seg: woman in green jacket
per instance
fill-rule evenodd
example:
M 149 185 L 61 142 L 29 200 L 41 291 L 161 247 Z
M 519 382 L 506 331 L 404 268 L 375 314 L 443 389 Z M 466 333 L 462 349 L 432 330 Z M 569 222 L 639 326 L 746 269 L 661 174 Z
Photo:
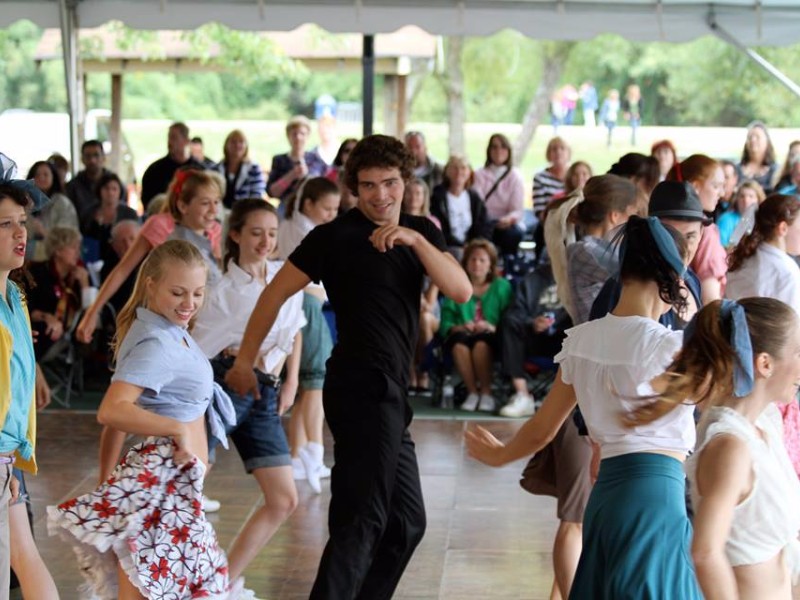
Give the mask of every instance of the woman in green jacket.
M 473 294 L 468 302 L 460 304 L 446 298 L 442 306 L 441 335 L 446 339 L 445 346 L 451 350 L 456 368 L 468 391 L 468 395 L 461 408 L 468 411 L 478 410 L 492 412 L 496 409 L 496 399 L 491 395 L 492 369 L 497 327 L 503 313 L 513 299 L 510 282 L 497 275 L 497 253 L 495 247 L 486 239 L 475 239 L 464 247 L 462 265 L 473 284 Z

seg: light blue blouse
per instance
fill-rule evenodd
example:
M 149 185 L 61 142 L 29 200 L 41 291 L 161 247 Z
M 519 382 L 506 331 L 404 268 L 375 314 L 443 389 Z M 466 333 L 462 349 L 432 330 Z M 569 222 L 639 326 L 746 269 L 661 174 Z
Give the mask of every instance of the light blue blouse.
M 115 372 L 111 381 L 121 381 L 144 388 L 137 405 L 145 409 L 182 422 L 191 422 L 206 412 L 210 435 L 227 448 L 226 425 L 235 425 L 235 412 L 229 396 L 213 380 L 213 373 L 210 363 L 200 348 L 185 329 L 146 308 L 140 307 L 136 309 L 136 319 L 121 344 Z
M 5 298 L 0 295 L 0 326 L 6 329 L 11 336 L 12 344 L 10 355 L 10 382 L 0 382 L 4 386 L 10 384 L 10 403 L 0 435 L 0 453 L 8 453 L 18 451 L 21 457 L 27 460 L 31 458 L 33 449 L 27 437 L 29 419 L 35 384 L 35 362 L 31 332 L 20 290 L 15 283 L 9 281 L 7 285 L 7 293 Z M 0 354 L 8 355 L 7 349 Z

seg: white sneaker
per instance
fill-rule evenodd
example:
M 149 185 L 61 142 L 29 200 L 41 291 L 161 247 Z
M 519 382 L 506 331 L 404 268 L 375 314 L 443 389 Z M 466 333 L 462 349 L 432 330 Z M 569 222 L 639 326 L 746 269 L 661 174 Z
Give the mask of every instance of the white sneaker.
M 325 465 L 323 464 L 318 468 L 319 477 L 322 479 L 326 478 L 330 478 L 331 474 L 331 469 Z
M 305 469 L 306 478 L 311 488 L 316 494 L 320 494 L 322 490 L 320 480 L 320 471 L 321 463 L 317 463 L 311 450 L 307 446 L 303 446 L 298 451 L 298 455 Z
M 496 401 L 494 397 L 489 394 L 482 394 L 479 401 L 478 410 L 485 412 L 494 412 L 496 409 Z
M 506 405 L 500 409 L 500 415 L 513 418 L 526 417 L 533 415 L 535 411 L 534 398 L 528 394 L 518 392 L 514 394 Z
M 212 513 L 217 512 L 221 509 L 221 504 L 219 501 L 206 497 L 208 496 L 202 495 L 202 507 L 205 513 Z
M 302 461 L 299 457 L 293 457 L 292 461 L 293 479 L 297 481 L 305 480 L 307 477 L 305 468 Z
M 461 409 L 466 411 L 473 412 L 477 409 L 480 399 L 479 395 L 475 393 L 470 393 L 460 407 Z

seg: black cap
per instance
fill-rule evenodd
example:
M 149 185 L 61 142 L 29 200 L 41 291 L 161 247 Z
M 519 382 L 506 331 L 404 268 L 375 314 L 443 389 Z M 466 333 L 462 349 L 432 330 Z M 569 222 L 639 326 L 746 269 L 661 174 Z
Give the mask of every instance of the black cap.
M 708 225 L 712 220 L 705 215 L 702 205 L 696 192 L 692 185 L 686 182 L 664 181 L 658 184 L 651 193 L 648 210 L 648 216 L 686 221 L 698 221 Z

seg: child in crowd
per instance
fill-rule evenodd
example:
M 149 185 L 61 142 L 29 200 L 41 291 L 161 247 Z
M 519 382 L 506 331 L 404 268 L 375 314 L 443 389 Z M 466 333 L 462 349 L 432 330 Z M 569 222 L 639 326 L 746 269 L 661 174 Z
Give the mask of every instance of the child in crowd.
M 134 242 L 100 288 L 96 300 L 86 311 L 79 324 L 76 333 L 78 340 L 86 343 L 90 342 L 97 326 L 99 313 L 133 271 L 151 251 L 169 239 L 173 235 L 188 240 L 199 247 L 211 273 L 220 273 L 212 258 L 219 255 L 221 227 L 216 218 L 217 210 L 223 196 L 223 191 L 218 176 L 193 169 L 186 169 L 177 171 L 167 192 L 167 199 L 161 212 L 146 220 Z M 105 427 L 101 435 L 99 483 L 105 482 L 117 462 L 125 436 Z
M 456 368 L 467 389 L 468 395 L 460 407 L 464 410 L 493 412 L 496 408 L 496 400 L 491 391 L 493 359 L 497 345 L 496 331 L 503 313 L 512 301 L 511 284 L 497 273 L 497 251 L 491 243 L 484 239 L 476 239 L 465 245 L 462 265 L 472 283 L 473 295 L 467 303 L 458 303 L 451 299 L 445 299 L 442 308 L 441 331 L 446 340 L 445 345 L 451 350 Z
M 220 282 L 209 291 L 207 301 L 198 317 L 192 336 L 211 361 L 215 379 L 229 393 L 236 411 L 236 424 L 227 430 L 248 472 L 254 476 L 264 494 L 264 504 L 251 514 L 247 522 L 240 530 L 229 552 L 229 575 L 235 581 L 295 508 L 298 500 L 292 473 L 290 452 L 280 416 L 292 405 L 297 388 L 302 340 L 300 332 L 306 321 L 302 309 L 303 295 L 298 293 L 282 307 L 277 321 L 262 345 L 256 368 L 261 399 L 256 401 L 252 395 L 240 395 L 224 387 L 224 376 L 233 361 L 250 315 L 261 292 L 284 262 L 269 260 L 277 247 L 278 217 L 272 205 L 260 199 L 243 199 L 234 203 L 229 220 L 229 230 L 226 240 L 225 272 Z M 281 383 L 280 374 L 285 363 L 287 374 Z
M 225 428 L 236 420 L 230 398 L 214 383 L 211 365 L 189 333 L 205 295 L 208 267 L 199 250 L 186 241 L 172 240 L 153 250 L 140 269 L 133 294 L 117 318 L 117 334 L 113 346 L 116 369 L 98 412 L 98 421 L 117 430 L 150 437 L 130 449 L 109 478 L 93 492 L 48 508 L 50 527 L 62 533 L 74 546 L 89 587 L 99 598 L 230 598 L 227 561 L 201 508 L 203 481 L 207 460 L 206 421 L 211 435 L 226 445 Z
M 302 331 L 302 348 L 300 370 L 300 396 L 290 418 L 290 438 L 292 449 L 292 462 L 295 479 L 306 480 L 316 493 L 321 493 L 321 479 L 330 476 L 330 470 L 324 465 L 322 388 L 325 375 L 325 365 L 333 346 L 331 333 L 322 310 L 327 297 L 323 286 L 311 284 L 303 293 L 303 311 L 307 322 Z M 278 254 L 284 261 L 315 227 L 332 221 L 337 217 L 340 199 L 339 186 L 324 177 L 315 177 L 304 182 L 286 208 L 286 219 L 281 223 L 278 233 Z

